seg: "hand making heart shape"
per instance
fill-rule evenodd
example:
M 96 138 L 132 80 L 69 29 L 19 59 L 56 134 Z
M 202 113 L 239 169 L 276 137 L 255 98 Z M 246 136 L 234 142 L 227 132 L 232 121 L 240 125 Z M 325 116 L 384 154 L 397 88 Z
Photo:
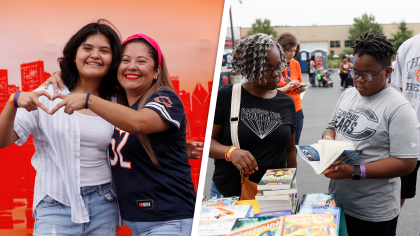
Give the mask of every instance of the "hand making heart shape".
M 74 111 L 84 109 L 85 107 L 86 99 L 87 95 L 85 94 L 75 94 L 67 95 L 60 93 L 58 93 L 53 95 L 52 100 L 59 98 L 63 100 L 53 108 L 50 113 L 52 115 L 63 106 L 65 107 L 64 112 L 70 115 L 73 114 Z
M 52 115 L 59 109 L 64 106 L 65 108 L 64 112 L 70 115 L 77 110 L 84 109 L 86 100 L 86 94 L 77 94 L 67 95 L 60 93 L 55 94 L 52 98 L 49 93 L 45 91 L 36 91 L 32 92 L 24 92 L 20 93 L 17 100 L 18 106 L 24 108 L 29 112 L 36 110 L 38 107 L 45 111 L 48 114 Z M 46 96 L 49 100 L 53 101 L 58 98 L 62 99 L 62 101 L 54 107 L 51 111 L 42 104 L 39 100 L 39 96 Z
M 42 96 L 46 96 L 49 100 L 53 100 L 52 99 L 49 93 L 45 91 L 35 91 L 33 92 L 21 92 L 18 97 L 17 101 L 18 107 L 20 107 L 24 108 L 29 112 L 34 111 L 32 110 L 37 110 L 38 107 L 45 111 L 46 113 L 51 114 L 51 112 L 39 101 L 39 97 Z

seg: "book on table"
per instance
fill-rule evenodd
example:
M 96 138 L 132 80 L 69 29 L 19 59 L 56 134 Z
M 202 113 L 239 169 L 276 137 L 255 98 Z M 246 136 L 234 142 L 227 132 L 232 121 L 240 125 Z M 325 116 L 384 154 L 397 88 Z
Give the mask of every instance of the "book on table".
M 200 220 L 218 220 L 222 219 L 235 218 L 252 217 L 253 215 L 252 205 L 235 205 L 231 206 L 213 207 L 203 208 L 201 209 L 200 218 Z
M 282 169 L 268 169 L 260 181 L 257 186 L 257 190 L 270 190 L 277 189 L 275 190 L 284 189 L 290 189 L 293 181 L 296 175 L 296 168 L 284 168 Z
M 355 146 L 353 143 L 345 141 L 323 140 L 319 140 L 318 143 L 306 146 L 302 145 L 296 145 L 299 156 L 313 168 L 317 174 L 325 174 L 334 172 L 335 166 L 343 164 L 349 164 L 353 162 L 362 152 L 362 150 L 355 150 Z
M 301 209 L 305 206 L 322 207 L 332 206 L 333 207 L 337 207 L 337 205 L 335 199 L 335 195 L 331 193 L 314 193 L 310 194 L 303 194 L 300 206 L 300 210 Z
M 272 211 L 260 213 L 254 215 L 254 217 L 264 217 L 277 216 L 281 216 L 292 215 L 292 211 L 290 210 L 283 210 L 281 211 Z
M 298 236 L 296 235 L 303 236 L 315 235 L 330 236 L 337 236 L 336 225 L 334 221 L 334 216 L 331 214 L 304 214 L 300 215 L 293 215 L 285 216 L 284 224 L 283 229 L 282 236 Z
M 211 220 L 199 221 L 198 232 L 197 236 L 198 235 L 203 236 L 227 236 L 230 232 L 233 226 L 236 221 L 236 218 L 228 218 L 230 219 L 218 220 Z
M 228 236 L 261 236 L 259 235 L 281 236 L 283 228 L 284 220 L 284 216 L 278 217 L 262 217 L 242 218 L 238 218 L 232 228 Z
M 217 207 L 226 206 L 235 205 L 239 198 L 238 196 L 233 196 L 235 197 L 216 198 L 214 198 L 202 203 L 202 207 Z
M 290 189 L 282 189 L 264 190 L 263 192 L 263 196 L 268 196 L 281 195 L 285 195 L 297 193 L 297 187 L 296 178 L 294 178 Z
M 297 214 L 331 214 L 334 216 L 334 220 L 337 227 L 336 229 L 338 234 L 339 229 L 340 217 L 340 208 L 338 207 L 324 206 L 326 207 L 312 206 L 306 205 L 302 207 Z

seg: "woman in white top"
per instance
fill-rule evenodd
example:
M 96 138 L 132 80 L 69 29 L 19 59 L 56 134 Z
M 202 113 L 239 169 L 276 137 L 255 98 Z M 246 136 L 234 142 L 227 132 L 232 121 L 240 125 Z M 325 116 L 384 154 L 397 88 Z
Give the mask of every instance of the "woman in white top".
M 15 93 L 5 107 L 0 116 L 0 149 L 15 143 L 22 145 L 32 134 L 36 151 L 31 161 L 36 171 L 33 208 L 35 223 L 33 235 L 116 235 L 118 224 L 118 209 L 115 195 L 111 191 L 111 171 L 107 159 L 107 152 L 110 139 L 113 133 L 113 126 L 88 109 L 82 110 L 69 117 L 62 108 L 52 117 L 49 112 L 60 102 L 50 100 L 53 93 L 53 85 L 46 90 L 40 87 L 33 92 Z M 116 77 L 117 68 L 121 60 L 122 51 L 120 37 L 107 23 L 101 20 L 96 23 L 91 23 L 85 26 L 69 39 L 63 51 L 63 56 L 59 61 L 65 86 L 64 94 L 75 94 L 90 90 L 92 94 L 110 100 L 116 92 L 115 88 L 118 84 Z

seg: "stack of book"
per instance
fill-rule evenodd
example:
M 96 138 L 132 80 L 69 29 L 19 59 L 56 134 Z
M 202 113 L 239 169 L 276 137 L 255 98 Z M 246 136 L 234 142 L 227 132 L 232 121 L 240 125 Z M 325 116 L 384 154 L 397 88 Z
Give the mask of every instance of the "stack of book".
M 337 236 L 337 232 L 336 225 L 332 214 L 302 214 L 300 215 L 290 215 L 285 217 L 282 236 L 302 236 L 311 235 L 333 236 Z
M 295 177 L 296 175 L 296 168 L 285 168 L 283 169 L 270 169 L 266 171 L 266 172 L 257 186 L 258 192 L 255 198 L 258 202 L 260 212 L 277 211 L 286 210 L 290 210 L 294 213 L 299 201 L 297 199 L 297 186 Z

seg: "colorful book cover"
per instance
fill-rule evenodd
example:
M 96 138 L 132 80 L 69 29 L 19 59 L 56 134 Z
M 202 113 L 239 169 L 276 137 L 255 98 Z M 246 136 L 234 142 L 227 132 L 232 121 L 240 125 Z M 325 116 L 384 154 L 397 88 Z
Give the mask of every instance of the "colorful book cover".
M 315 193 L 311 194 L 304 194 L 302 197 L 302 199 L 300 209 L 302 209 L 302 207 L 307 205 L 317 207 L 326 207 L 328 206 L 337 207 L 337 205 L 335 199 L 335 195 L 330 193 Z
M 253 210 L 254 214 L 260 213 L 259 212 L 259 205 L 257 200 L 239 200 L 241 201 L 237 201 L 235 205 L 252 205 Z
M 251 218 L 241 218 L 237 219 L 229 235 L 230 236 L 269 236 L 267 235 L 274 236 L 281 236 L 282 234 L 283 225 L 284 221 L 284 217 L 253 217 Z
M 236 218 L 229 218 L 231 219 L 220 220 L 200 221 L 199 220 L 198 235 L 204 236 L 227 236 L 230 232 L 233 226 L 236 221 Z
M 257 187 L 258 190 L 262 190 L 283 189 L 290 189 L 296 173 L 296 168 L 286 168 L 282 169 L 268 169 L 258 184 Z
M 202 207 L 215 207 L 226 206 L 235 205 L 239 198 L 240 197 L 236 196 L 234 197 L 216 198 L 211 199 L 203 203 Z
M 308 206 L 303 206 L 297 214 L 332 214 L 334 217 L 335 223 L 337 227 L 337 234 L 339 230 L 340 216 L 340 208 L 338 207 L 318 207 L 310 206 L 306 205 Z
M 202 208 L 201 211 L 200 217 L 200 221 L 212 220 L 216 220 L 232 218 L 237 218 L 252 217 L 253 215 L 252 205 L 233 205 L 235 206 L 216 207 L 212 207 Z
M 329 236 L 337 236 L 336 225 L 334 221 L 334 216 L 331 214 L 304 214 L 300 215 L 290 215 L 285 217 L 284 225 L 283 230 L 283 236 L 312 236 L 316 235 Z
M 254 217 L 266 217 L 281 216 L 285 216 L 293 214 L 291 210 L 284 210 L 282 211 L 275 211 L 259 213 L 254 215 Z
M 264 190 L 263 192 L 263 196 L 270 196 L 277 195 L 290 194 L 297 193 L 297 187 L 296 178 L 293 179 L 292 185 L 290 189 L 284 189 L 280 190 L 278 189 L 268 190 Z

